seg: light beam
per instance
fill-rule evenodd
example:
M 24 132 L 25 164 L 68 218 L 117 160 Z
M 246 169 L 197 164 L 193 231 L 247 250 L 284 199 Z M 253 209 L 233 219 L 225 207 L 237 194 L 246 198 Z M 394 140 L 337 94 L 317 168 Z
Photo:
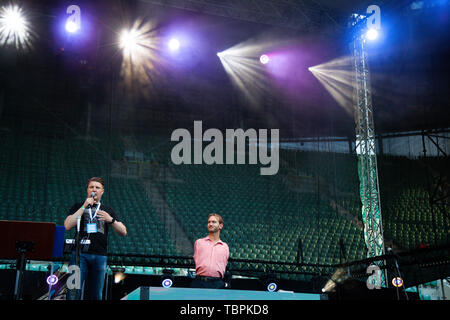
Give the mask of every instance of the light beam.
M 30 25 L 24 14 L 22 9 L 16 5 L 8 5 L 10 6 L 0 8 L 0 42 L 3 46 L 8 45 L 14 46 L 17 49 L 23 49 L 31 47 L 31 38 Z

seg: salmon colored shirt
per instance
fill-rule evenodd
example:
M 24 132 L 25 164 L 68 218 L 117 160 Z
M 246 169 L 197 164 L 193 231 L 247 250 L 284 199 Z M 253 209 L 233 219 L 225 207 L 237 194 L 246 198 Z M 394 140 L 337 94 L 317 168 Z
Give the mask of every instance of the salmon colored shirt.
M 207 237 L 199 239 L 195 242 L 194 247 L 194 259 L 196 267 L 196 275 L 202 276 L 215 277 L 223 278 L 228 261 L 229 255 L 229 249 L 228 245 L 220 240 L 215 243 L 207 236 Z

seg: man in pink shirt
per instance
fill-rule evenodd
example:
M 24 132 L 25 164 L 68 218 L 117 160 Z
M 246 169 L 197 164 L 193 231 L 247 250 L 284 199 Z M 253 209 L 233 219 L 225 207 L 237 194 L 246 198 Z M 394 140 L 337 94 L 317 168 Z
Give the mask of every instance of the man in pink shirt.
M 215 213 L 211 213 L 208 217 L 208 226 L 207 224 L 208 235 L 207 237 L 196 240 L 194 247 L 194 259 L 196 267 L 196 278 L 191 282 L 191 287 L 200 288 L 215 288 L 217 289 L 226 287 L 223 279 L 228 261 L 229 255 L 229 249 L 228 245 L 220 240 L 220 231 L 222 230 L 224 223 L 223 218 L 219 215 Z

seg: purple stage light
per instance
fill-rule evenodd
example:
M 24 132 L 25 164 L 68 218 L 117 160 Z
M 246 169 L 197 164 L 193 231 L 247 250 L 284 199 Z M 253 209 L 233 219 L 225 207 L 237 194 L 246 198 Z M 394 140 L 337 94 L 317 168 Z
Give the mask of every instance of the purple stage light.
M 268 63 L 270 59 L 269 58 L 266 54 L 264 54 L 260 56 L 260 61 L 262 64 L 266 64 Z
M 70 15 L 69 16 L 65 25 L 65 28 L 67 32 L 72 33 L 76 33 L 81 27 L 81 10 L 79 6 L 75 5 L 70 5 L 66 10 L 66 14 Z
M 176 38 L 171 38 L 168 44 L 170 50 L 173 51 L 177 51 L 180 47 L 180 41 Z
M 78 6 L 72 5 L 67 7 L 66 5 L 61 5 L 53 10 L 52 12 L 55 16 L 55 22 L 52 24 L 54 28 L 53 33 L 55 37 L 53 40 L 61 51 L 68 52 L 73 52 L 77 51 L 79 53 L 91 50 L 95 45 L 99 35 L 96 31 L 100 22 L 96 16 L 91 14 L 88 8 L 81 8 Z
M 74 33 L 78 31 L 79 29 L 79 27 L 72 21 L 67 21 L 66 25 L 65 26 L 66 31 L 70 33 Z
M 51 275 L 49 276 L 48 276 L 46 280 L 47 284 L 52 286 L 57 284 L 58 280 L 58 277 L 55 275 Z

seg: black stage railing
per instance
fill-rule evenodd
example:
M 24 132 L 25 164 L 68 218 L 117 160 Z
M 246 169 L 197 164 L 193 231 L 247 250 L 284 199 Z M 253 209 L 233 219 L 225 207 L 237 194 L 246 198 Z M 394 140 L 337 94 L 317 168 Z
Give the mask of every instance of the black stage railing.
M 287 274 L 326 277 L 330 278 L 339 270 L 343 270 L 346 278 L 365 280 L 372 274 L 368 271 L 368 267 L 375 264 L 379 266 L 380 270 L 387 273 L 389 279 L 395 277 L 400 273 L 407 287 L 414 286 L 450 276 L 450 244 L 431 246 L 416 249 L 405 252 L 391 252 L 382 256 L 338 264 L 314 264 L 261 260 L 239 259 L 230 258 L 227 268 L 234 275 L 250 275 L 257 276 L 262 274 L 273 273 L 280 275 Z M 177 256 L 110 253 L 108 257 L 108 266 L 140 266 L 170 268 L 195 268 L 193 257 L 187 256 Z M 44 260 L 50 262 L 69 262 L 69 257 L 66 253 L 65 257 Z M 9 264 L 12 268 L 16 262 L 9 260 L 0 260 L 0 264 Z

